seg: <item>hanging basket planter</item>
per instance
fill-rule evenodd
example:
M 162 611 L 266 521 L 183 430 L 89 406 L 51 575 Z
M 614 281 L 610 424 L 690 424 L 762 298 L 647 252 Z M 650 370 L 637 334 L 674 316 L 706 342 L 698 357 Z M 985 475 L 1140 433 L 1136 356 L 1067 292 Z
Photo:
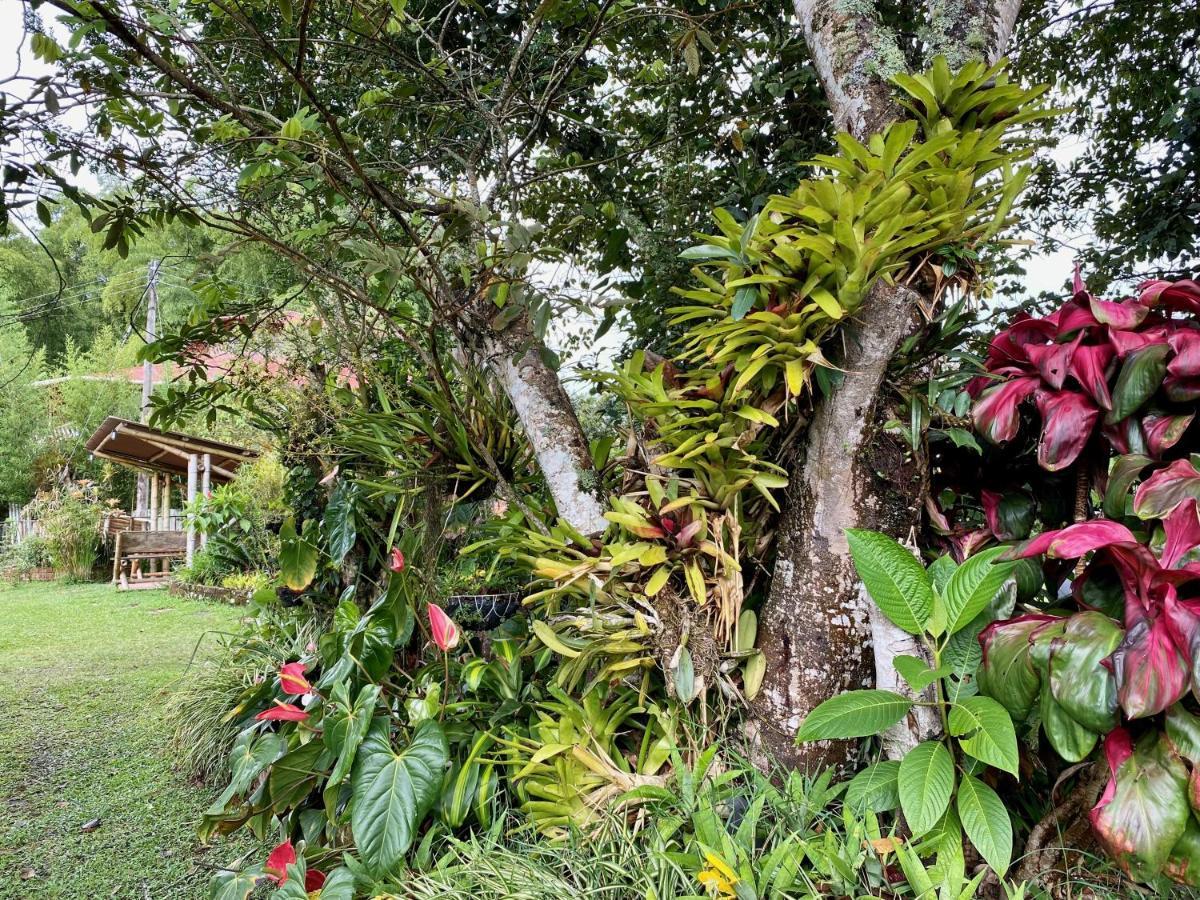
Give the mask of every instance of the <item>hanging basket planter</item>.
M 447 598 L 444 608 L 460 627 L 472 631 L 488 631 L 497 627 L 515 615 L 520 608 L 523 594 L 520 590 L 500 593 L 468 594 L 453 595 Z

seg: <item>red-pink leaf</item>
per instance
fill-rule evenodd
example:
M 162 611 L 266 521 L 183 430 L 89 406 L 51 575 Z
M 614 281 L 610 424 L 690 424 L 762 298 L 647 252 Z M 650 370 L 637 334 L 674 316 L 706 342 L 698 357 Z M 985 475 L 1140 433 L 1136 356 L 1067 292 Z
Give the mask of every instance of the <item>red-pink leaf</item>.
M 951 539 L 954 557 L 959 564 L 971 556 L 989 542 L 993 538 L 989 529 L 977 529 L 955 537 Z
M 1187 498 L 1200 499 L 1200 474 L 1187 459 L 1177 459 L 1165 468 L 1156 472 L 1135 490 L 1134 511 L 1141 519 L 1164 518 Z
M 1072 288 L 1074 297 L 1086 293 L 1086 285 L 1082 277 L 1080 264 L 1076 261 L 1073 271 Z
M 1038 388 L 1039 380 L 1036 376 L 1024 376 L 1004 382 L 986 390 L 974 406 L 973 417 L 976 428 L 990 441 L 997 444 L 1009 441 L 1016 435 L 1020 420 L 1018 406 Z
M 1194 281 L 1186 279 L 1174 282 L 1158 281 L 1147 281 L 1139 285 L 1139 299 L 1148 306 L 1161 304 L 1172 310 L 1187 313 L 1200 313 L 1200 286 Z
M 1127 630 L 1125 638 L 1105 663 L 1112 671 L 1117 682 L 1118 702 L 1129 719 L 1143 718 L 1161 713 L 1181 698 L 1188 688 L 1189 665 L 1177 647 L 1165 618 L 1139 614 Z M 1126 610 L 1138 608 L 1132 604 Z
M 1200 376 L 1200 330 L 1188 327 L 1181 327 L 1170 334 L 1167 339 L 1168 343 L 1175 354 L 1167 366 L 1167 372 L 1172 375 L 1183 377 L 1191 377 Z
M 1148 307 L 1135 299 L 1131 299 L 1119 302 L 1105 301 L 1095 297 L 1089 297 L 1089 305 L 1093 314 L 1099 322 L 1120 329 L 1131 330 L 1136 328 L 1142 323 L 1149 311 Z
M 1038 391 L 1036 399 L 1043 422 L 1037 457 L 1040 466 L 1049 471 L 1057 471 L 1073 463 L 1090 439 L 1100 411 L 1090 398 L 1084 394 L 1066 391 L 1056 392 Z
M 948 535 L 952 530 L 949 521 L 932 496 L 927 495 L 924 502 L 926 512 L 931 528 L 939 535 Z
M 1018 313 L 1010 325 L 994 337 L 990 344 L 986 360 L 986 367 L 990 372 L 1012 364 L 1022 367 L 1030 360 L 1026 348 L 1032 344 L 1039 344 L 1053 340 L 1057 333 L 1057 328 L 1053 323 L 1043 319 L 1035 319 L 1024 313 Z
M 999 517 L 999 506 L 1002 499 L 1002 495 L 984 488 L 981 492 L 981 502 L 988 526 L 992 533 L 997 539 L 1004 540 L 1009 536 L 1002 534 L 1002 529 Z
M 1084 328 L 1089 328 L 1098 324 L 1096 319 L 1088 308 L 1083 304 L 1075 300 L 1066 303 L 1044 320 L 1053 324 L 1056 328 L 1058 337 L 1064 337 Z
M 1190 403 L 1200 398 L 1200 377 L 1183 377 L 1168 375 L 1163 382 L 1163 390 L 1170 401 L 1178 403 Z
M 1030 360 L 1036 367 L 1043 380 L 1056 390 L 1060 390 L 1070 370 L 1072 359 L 1083 338 L 1082 332 L 1071 343 L 1031 345 L 1026 348 Z
M 1106 410 L 1111 408 L 1111 397 L 1108 385 L 1108 368 L 1115 356 L 1113 348 L 1106 344 L 1079 346 L 1071 359 L 1070 374 L 1101 408 Z
M 1105 519 L 1096 519 L 1075 524 L 1062 529 L 1046 532 L 1016 547 L 1004 555 L 1004 559 L 1019 559 L 1044 554 L 1054 559 L 1076 559 L 1094 550 L 1115 545 L 1136 546 L 1137 542 L 1131 531 L 1120 523 Z
M 1119 358 L 1123 358 L 1130 353 L 1143 348 L 1147 346 L 1161 344 L 1167 340 L 1167 330 L 1163 325 L 1136 331 L 1125 331 L 1113 329 L 1109 330 L 1109 341 Z
M 1141 422 L 1147 448 L 1150 454 L 1155 457 L 1160 457 L 1165 450 L 1175 445 L 1182 437 L 1194 418 L 1194 413 L 1185 415 L 1146 415 Z
M 1197 500 L 1190 498 L 1178 505 L 1164 521 L 1165 541 L 1160 556 L 1161 565 L 1167 569 L 1174 568 L 1191 550 L 1200 545 L 1200 517 L 1197 513 Z

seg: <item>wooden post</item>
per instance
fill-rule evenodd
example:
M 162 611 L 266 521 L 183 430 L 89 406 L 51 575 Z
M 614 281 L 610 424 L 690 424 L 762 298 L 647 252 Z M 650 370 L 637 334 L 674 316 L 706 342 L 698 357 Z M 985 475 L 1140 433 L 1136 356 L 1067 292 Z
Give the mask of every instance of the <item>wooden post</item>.
M 211 458 L 211 454 L 206 453 L 202 455 L 202 471 L 201 490 L 206 498 L 210 495 L 211 489 L 211 471 L 212 467 Z M 207 542 L 207 531 L 201 533 L 201 546 L 206 546 Z
M 193 453 L 188 456 L 187 492 L 186 553 L 186 564 L 191 566 L 195 551 L 196 538 L 191 507 L 196 498 L 198 475 L 198 462 L 197 455 Z

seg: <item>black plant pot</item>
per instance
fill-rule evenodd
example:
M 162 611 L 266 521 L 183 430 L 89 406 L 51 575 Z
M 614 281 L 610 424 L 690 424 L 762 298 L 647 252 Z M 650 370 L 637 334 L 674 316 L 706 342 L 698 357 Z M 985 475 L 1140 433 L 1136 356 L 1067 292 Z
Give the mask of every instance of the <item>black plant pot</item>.
M 518 591 L 502 593 L 456 595 L 448 597 L 445 606 L 445 610 L 461 628 L 472 631 L 490 631 L 515 615 L 520 608 L 523 593 Z

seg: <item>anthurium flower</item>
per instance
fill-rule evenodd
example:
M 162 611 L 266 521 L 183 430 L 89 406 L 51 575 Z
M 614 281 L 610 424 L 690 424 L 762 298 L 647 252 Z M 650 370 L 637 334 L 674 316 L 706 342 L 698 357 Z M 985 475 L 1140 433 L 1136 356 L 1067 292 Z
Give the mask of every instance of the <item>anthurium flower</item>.
M 296 706 L 291 704 L 280 703 L 260 713 L 255 718 L 259 721 L 303 721 L 308 718 L 308 713 Z
M 289 840 L 285 840 L 271 851 L 267 858 L 264 869 L 268 877 L 272 879 L 276 884 L 281 885 L 287 881 L 287 869 L 289 865 L 295 864 L 297 859 L 294 847 Z
M 307 869 L 305 876 L 305 892 L 312 893 L 321 890 L 326 882 L 327 877 L 325 873 L 312 869 Z
M 399 547 L 394 547 L 391 552 L 388 567 L 389 570 L 395 573 L 401 573 L 405 568 L 405 558 L 403 553 Z
M 435 644 L 444 652 L 448 651 L 457 646 L 460 641 L 461 633 L 458 627 L 445 611 L 435 603 L 427 603 L 427 609 L 432 637 Z
M 306 665 L 300 662 L 292 662 L 281 666 L 279 678 L 281 687 L 284 692 L 291 695 L 299 696 L 313 692 L 313 687 L 304 676 Z

